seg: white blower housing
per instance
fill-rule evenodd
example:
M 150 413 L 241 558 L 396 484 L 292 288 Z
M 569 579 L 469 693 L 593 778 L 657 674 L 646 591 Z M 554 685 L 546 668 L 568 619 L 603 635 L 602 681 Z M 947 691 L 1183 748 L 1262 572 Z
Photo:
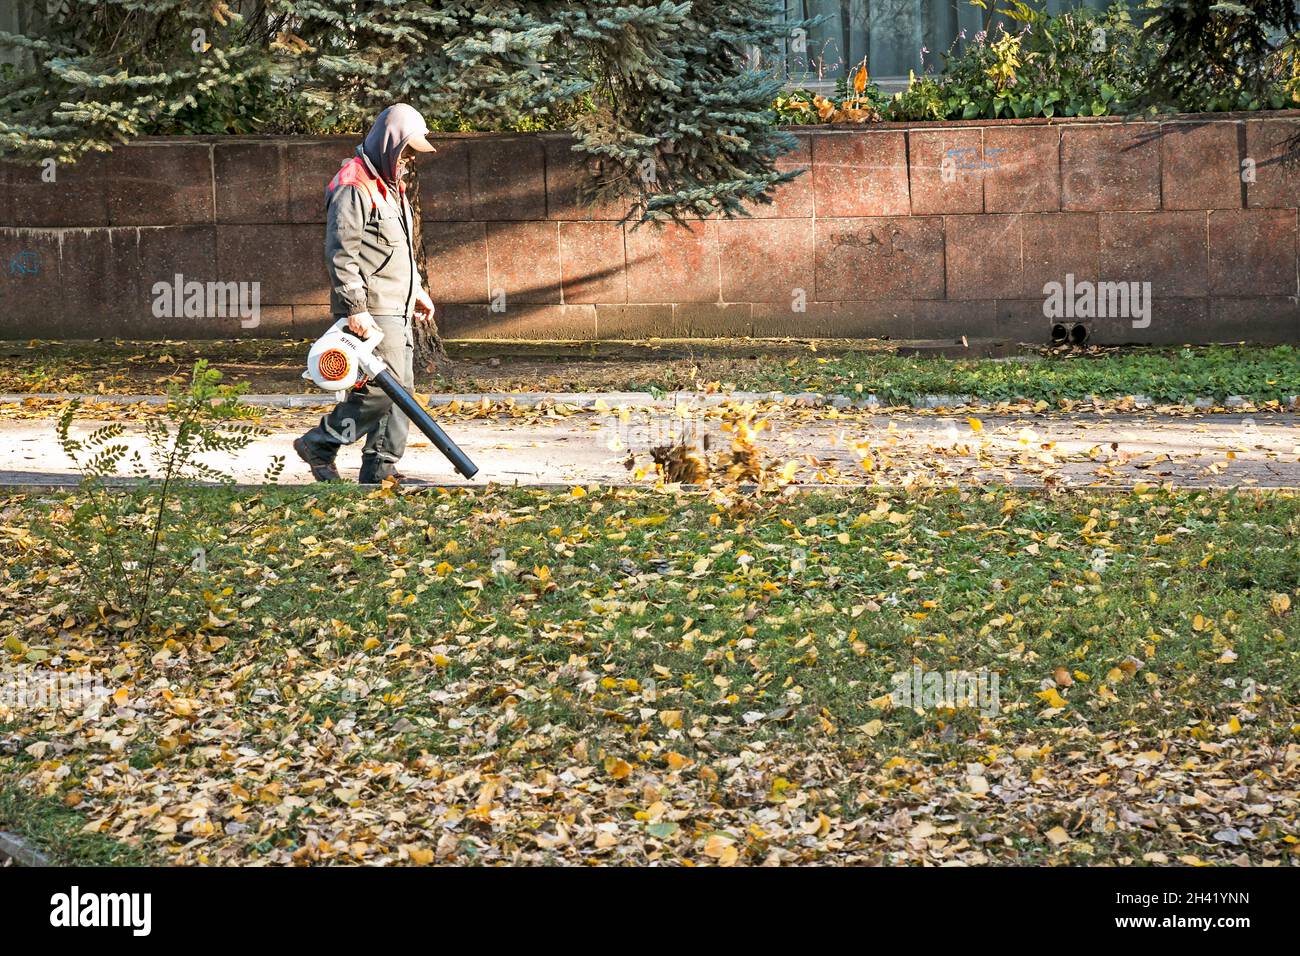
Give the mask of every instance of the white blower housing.
M 374 350 L 384 336 L 376 326 L 367 338 L 363 339 L 347 331 L 347 320 L 342 318 L 314 343 L 310 349 L 303 378 L 311 380 L 323 390 L 338 393 L 338 398 L 365 378 L 373 378 L 386 369 L 386 364 L 374 354 Z
M 384 336 L 376 326 L 364 340 L 347 330 L 347 319 L 340 319 L 311 346 L 303 376 L 327 392 L 334 392 L 337 400 L 342 401 L 348 390 L 369 381 L 388 395 L 396 406 L 423 432 L 461 475 L 470 480 L 478 472 L 477 467 L 390 372 L 385 362 L 373 352 Z

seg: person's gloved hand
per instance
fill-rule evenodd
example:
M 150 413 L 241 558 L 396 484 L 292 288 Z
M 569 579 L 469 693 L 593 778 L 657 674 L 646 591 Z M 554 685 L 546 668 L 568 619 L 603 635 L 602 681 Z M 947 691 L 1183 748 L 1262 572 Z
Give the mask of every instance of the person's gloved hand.
M 372 331 L 377 328 L 377 324 L 371 315 L 367 312 L 359 312 L 349 317 L 348 324 L 348 329 L 355 334 L 363 338 L 367 338 Z

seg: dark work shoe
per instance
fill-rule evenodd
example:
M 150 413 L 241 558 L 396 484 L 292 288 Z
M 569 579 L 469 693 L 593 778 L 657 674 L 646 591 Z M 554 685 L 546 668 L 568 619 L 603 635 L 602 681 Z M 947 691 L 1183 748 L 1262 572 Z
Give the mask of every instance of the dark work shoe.
M 332 458 L 327 457 L 301 436 L 293 441 L 293 448 L 298 455 L 310 468 L 313 477 L 317 482 L 332 481 L 342 481 L 341 476 Z
M 369 458 L 363 458 L 358 480 L 362 484 L 381 484 L 384 480 L 394 479 L 398 484 L 427 484 L 423 479 L 411 478 L 397 471 L 390 462 L 376 462 Z
M 371 457 L 364 457 L 358 479 L 360 484 L 379 484 L 388 478 L 394 478 L 400 482 L 404 479 L 390 463 L 378 461 Z

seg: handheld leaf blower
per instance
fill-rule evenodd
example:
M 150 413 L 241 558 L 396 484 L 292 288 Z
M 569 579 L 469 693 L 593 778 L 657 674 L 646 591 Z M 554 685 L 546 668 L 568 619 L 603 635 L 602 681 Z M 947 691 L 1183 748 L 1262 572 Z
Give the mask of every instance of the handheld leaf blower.
M 432 443 L 451 463 L 457 472 L 467 479 L 473 478 L 479 469 L 391 373 L 383 360 L 373 353 L 384 334 L 375 327 L 364 340 L 348 330 L 346 319 L 341 319 L 314 343 L 309 352 L 304 377 L 326 391 L 336 393 L 339 398 L 364 379 L 383 390 Z

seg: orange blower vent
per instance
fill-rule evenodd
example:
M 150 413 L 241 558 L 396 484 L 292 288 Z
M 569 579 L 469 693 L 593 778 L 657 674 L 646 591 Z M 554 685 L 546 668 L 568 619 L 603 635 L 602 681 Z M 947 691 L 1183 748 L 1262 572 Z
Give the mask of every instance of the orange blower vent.
M 318 366 L 322 378 L 328 381 L 339 381 L 347 375 L 349 370 L 349 360 L 345 353 L 337 349 L 331 349 L 319 355 Z

